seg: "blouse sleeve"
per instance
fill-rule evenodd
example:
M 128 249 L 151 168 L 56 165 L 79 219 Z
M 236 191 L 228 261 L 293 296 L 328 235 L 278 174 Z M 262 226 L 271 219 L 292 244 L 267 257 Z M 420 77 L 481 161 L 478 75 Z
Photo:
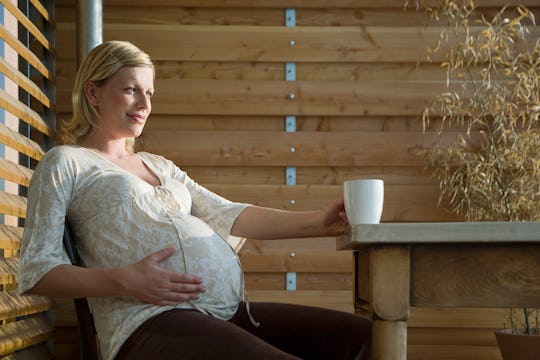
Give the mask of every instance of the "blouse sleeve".
M 73 185 L 73 171 L 61 153 L 54 148 L 45 155 L 36 168 L 29 186 L 27 212 L 20 254 L 18 273 L 19 292 L 24 293 L 33 287 L 44 275 L 57 266 L 71 263 L 64 249 L 62 240 L 66 213 L 70 201 Z

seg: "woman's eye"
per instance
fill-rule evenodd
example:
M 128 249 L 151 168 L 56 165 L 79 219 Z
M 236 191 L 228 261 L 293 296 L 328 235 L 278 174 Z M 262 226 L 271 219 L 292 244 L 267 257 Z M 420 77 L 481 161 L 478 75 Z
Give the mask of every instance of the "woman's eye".
M 133 87 L 128 87 L 130 88 L 126 88 L 126 92 L 131 93 L 129 94 L 134 94 L 136 89 Z

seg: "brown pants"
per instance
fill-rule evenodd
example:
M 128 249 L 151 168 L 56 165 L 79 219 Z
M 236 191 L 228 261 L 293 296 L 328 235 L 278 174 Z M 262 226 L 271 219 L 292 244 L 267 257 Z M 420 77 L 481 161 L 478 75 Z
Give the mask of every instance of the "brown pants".
M 245 303 L 241 303 L 238 311 L 232 319 L 226 322 L 193 310 L 170 310 L 151 318 L 142 324 L 126 341 L 117 356 L 118 360 L 127 359 L 131 360 L 144 359 L 166 360 L 171 359 L 229 359 L 233 360 L 250 359 L 322 359 L 326 360 L 339 359 L 368 359 L 371 345 L 371 325 L 369 321 L 347 313 L 312 307 L 273 303 L 250 303 L 251 313 L 256 321 L 260 322 L 260 327 L 256 328 L 252 325 L 247 314 Z

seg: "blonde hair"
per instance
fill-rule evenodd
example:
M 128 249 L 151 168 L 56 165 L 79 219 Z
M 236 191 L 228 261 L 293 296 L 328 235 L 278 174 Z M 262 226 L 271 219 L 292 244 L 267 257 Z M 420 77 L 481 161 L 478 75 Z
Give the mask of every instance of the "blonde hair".
M 77 144 L 86 136 L 90 134 L 97 127 L 96 120 L 99 119 L 99 115 L 95 108 L 89 103 L 84 91 L 85 85 L 89 82 L 94 82 L 97 86 L 101 86 L 106 80 L 112 76 L 123 67 L 150 67 L 154 70 L 154 66 L 148 54 L 147 54 L 131 43 L 124 41 L 108 41 L 99 45 L 90 51 L 80 65 L 76 75 L 72 92 L 72 104 L 73 114 L 71 119 L 62 123 L 59 128 L 58 135 L 59 141 L 64 144 Z M 133 149 L 134 139 L 128 139 L 126 146 L 131 150 Z

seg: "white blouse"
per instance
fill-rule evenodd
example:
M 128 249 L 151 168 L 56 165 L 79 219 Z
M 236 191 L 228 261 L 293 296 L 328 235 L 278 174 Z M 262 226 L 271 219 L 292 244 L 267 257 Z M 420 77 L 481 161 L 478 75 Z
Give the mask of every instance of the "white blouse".
M 49 151 L 38 165 L 31 181 L 28 196 L 28 207 L 19 265 L 19 291 L 23 293 L 33 287 L 48 271 L 61 264 L 71 264 L 62 244 L 63 228 L 66 214 L 79 242 L 78 249 L 86 268 L 110 268 L 130 265 L 159 250 L 173 246 L 178 249 L 175 254 L 161 263 L 162 267 L 173 271 L 201 276 L 207 289 L 198 299 L 175 306 L 158 306 L 142 302 L 132 297 L 106 297 L 88 299 L 93 313 L 103 359 L 113 359 L 123 343 L 140 324 L 152 316 L 173 308 L 193 308 L 226 321 L 233 316 L 244 296 L 243 274 L 237 255 L 225 240 L 229 238 L 231 228 L 238 215 L 249 205 L 231 202 L 200 186 L 170 161 L 160 156 L 142 152 L 137 154 L 160 180 L 160 186 L 153 186 L 92 151 L 76 145 L 54 147 Z

